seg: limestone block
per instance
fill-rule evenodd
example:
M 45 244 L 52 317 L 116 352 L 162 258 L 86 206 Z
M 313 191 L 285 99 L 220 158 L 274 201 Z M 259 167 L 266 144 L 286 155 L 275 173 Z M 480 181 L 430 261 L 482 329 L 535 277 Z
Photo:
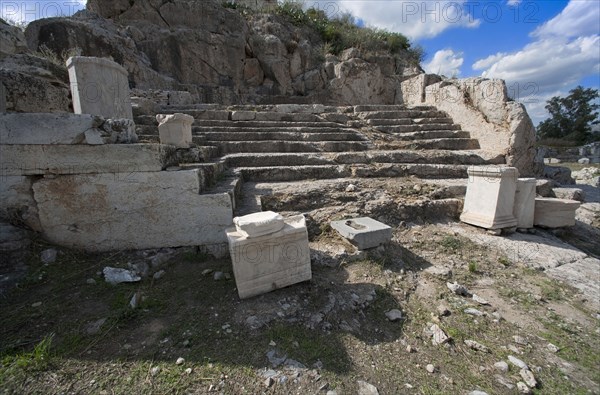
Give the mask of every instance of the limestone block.
M 517 181 L 517 186 L 515 196 L 514 208 L 513 212 L 514 216 L 517 220 L 517 227 L 519 228 L 528 229 L 533 227 L 534 223 L 535 200 L 536 196 L 536 178 L 519 178 Z
M 68 69 L 72 95 L 74 112 L 78 114 L 87 114 L 98 115 L 108 118 L 120 118 L 133 119 L 132 109 L 127 71 L 117 63 L 104 58 L 75 56 L 68 59 L 66 64 Z
M 518 222 L 513 213 L 518 174 L 517 168 L 497 166 L 470 166 L 468 171 L 469 178 L 463 211 L 460 217 L 460 221 L 488 229 L 499 229 L 517 226 Z
M 581 202 L 585 202 L 585 191 L 579 188 L 553 188 L 553 192 L 556 197 L 561 199 L 574 200 Z
M 0 145 L 0 174 L 17 176 L 22 175 L 71 174 L 108 173 L 128 173 L 158 171 L 177 164 L 176 148 L 168 145 L 152 144 L 125 144 L 121 145 L 100 145 L 96 146 L 84 145 Z
M 390 241 L 392 236 L 392 231 L 391 227 L 387 225 L 368 217 L 364 217 L 345 220 L 331 222 L 331 226 L 345 238 L 349 240 L 356 245 L 359 250 L 363 250 L 376 247 Z
M 37 203 L 43 234 L 50 241 L 60 245 L 92 251 L 101 251 L 219 244 L 227 242 L 224 231 L 232 222 L 232 205 L 230 196 L 226 193 L 200 195 L 200 170 L 192 170 L 165 172 L 145 172 L 58 176 L 53 178 L 45 178 L 33 184 L 34 197 Z
M 235 227 L 231 227 L 226 231 L 236 284 L 240 298 L 247 298 L 304 281 L 308 281 L 312 278 L 310 259 L 310 253 L 306 223 L 303 215 L 285 218 L 285 226 L 278 232 L 250 239 L 239 233 Z
M 161 144 L 168 144 L 173 145 L 179 148 L 189 148 L 193 142 L 192 137 L 192 125 L 194 121 L 194 117 L 181 113 L 169 114 L 171 115 L 159 114 L 155 116 L 159 124 L 159 136 Z
M 284 219 L 281 215 L 271 211 L 265 211 L 251 214 L 240 217 L 235 217 L 233 221 L 236 227 L 237 232 L 245 237 L 250 238 L 261 236 L 279 231 L 283 228 L 285 224 Z
M 233 121 L 247 121 L 254 120 L 256 116 L 256 112 L 254 111 L 233 111 L 231 115 L 232 122 Z
M 550 198 L 535 198 L 535 212 L 534 225 L 551 228 L 557 228 L 570 226 L 574 226 L 576 222 L 575 217 L 576 211 L 579 207 L 581 203 L 577 201 L 573 200 Z
M 105 120 L 100 117 L 87 114 L 49 113 L 9 113 L 0 115 L 0 144 L 23 144 L 42 145 L 61 144 L 65 145 L 74 144 L 94 144 L 127 143 L 137 140 L 134 123 L 130 120 Z M 112 127 L 118 123 L 121 127 Z

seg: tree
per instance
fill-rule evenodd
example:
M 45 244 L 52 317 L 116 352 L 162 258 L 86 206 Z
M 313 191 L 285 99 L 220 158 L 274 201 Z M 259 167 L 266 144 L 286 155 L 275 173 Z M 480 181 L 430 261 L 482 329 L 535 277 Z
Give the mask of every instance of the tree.
M 570 91 L 568 96 L 563 98 L 556 96 L 547 101 L 546 108 L 552 116 L 539 124 L 537 128 L 537 134 L 540 139 L 547 139 L 551 138 L 567 140 L 582 144 L 586 143 L 590 138 L 591 125 L 600 123 L 597 111 L 600 107 L 595 101 L 599 96 L 598 90 L 590 89 L 592 88 L 585 89 L 581 85 Z

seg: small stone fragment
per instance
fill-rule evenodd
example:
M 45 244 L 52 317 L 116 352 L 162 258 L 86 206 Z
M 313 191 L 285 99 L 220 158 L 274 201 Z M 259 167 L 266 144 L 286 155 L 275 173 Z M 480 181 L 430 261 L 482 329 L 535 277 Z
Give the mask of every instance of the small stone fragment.
M 359 380 L 358 383 L 359 388 L 358 389 L 358 394 L 361 395 L 379 395 L 379 393 L 376 387 L 371 384 L 364 381 Z
M 406 350 L 408 353 L 412 353 L 414 350 L 411 345 L 407 345 Z
M 490 305 L 490 303 L 485 299 L 481 297 L 476 294 L 473 294 L 472 297 L 472 299 L 476 302 L 481 305 Z
M 448 281 L 447 285 L 448 289 L 452 292 L 457 295 L 465 296 L 469 296 L 470 294 L 466 287 L 455 282 L 453 283 L 449 283 Z
M 150 371 L 151 376 L 156 376 L 160 371 L 160 367 L 156 366 L 154 367 L 152 367 Z
M 518 383 L 517 381 L 517 386 L 519 393 L 524 394 L 530 394 L 531 392 L 530 388 L 523 382 L 519 381 Z
M 449 341 L 450 339 L 446 334 L 437 324 L 433 324 L 429 329 L 432 334 L 432 344 L 435 345 L 440 345 L 445 343 Z
M 166 272 L 163 270 L 157 271 L 159 272 L 154 273 L 153 278 L 155 280 L 157 280 L 161 278 L 165 275 Z
M 438 315 L 441 317 L 444 316 L 449 316 L 451 313 L 448 305 L 447 305 L 443 303 L 437 306 Z
M 475 316 L 482 316 L 485 314 L 479 310 L 478 310 L 474 308 L 468 308 L 464 310 L 464 313 Z
M 499 361 L 494 364 L 494 368 L 500 372 L 504 373 L 508 372 L 509 366 L 508 368 L 508 364 L 504 361 Z
M 537 381 L 533 373 L 528 369 L 521 369 L 520 372 L 521 377 L 522 377 L 524 382 L 531 388 L 536 388 L 537 386 Z
M 138 306 L 142 298 L 141 291 L 140 293 L 139 291 L 135 293 L 131 299 L 129 304 L 132 309 L 136 309 Z
M 529 344 L 527 340 L 523 337 L 518 335 L 512 336 L 515 343 L 523 346 L 527 346 Z
M 56 260 L 58 251 L 54 248 L 50 248 L 45 250 L 41 252 L 40 257 L 42 263 L 47 264 L 53 263 Z
M 216 271 L 218 272 L 214 272 L 213 277 L 214 280 L 217 281 L 222 280 L 224 277 L 224 273 L 220 271 Z
M 36 302 L 32 304 L 31 307 L 35 307 L 33 308 L 40 307 L 42 304 L 42 302 Z
M 471 391 L 468 395 L 489 395 L 486 392 L 477 390 L 473 390 L 475 391 Z
M 131 271 L 126 269 L 109 267 L 104 267 L 103 272 L 106 282 L 107 282 L 113 285 L 125 282 L 137 282 L 141 280 L 141 277 Z
M 494 375 L 494 376 L 497 382 L 503 385 L 510 390 L 514 389 L 515 385 L 509 380 L 503 376 L 498 374 Z
M 353 184 L 349 184 L 346 188 L 346 192 L 353 192 L 357 191 L 357 189 L 356 185 Z
M 559 347 L 551 343 L 550 342 L 547 346 L 548 350 L 554 353 L 556 353 L 561 350 L 560 349 Z
M 514 365 L 520 369 L 529 369 L 527 364 L 521 360 L 511 355 L 509 355 L 508 358 L 509 362 L 510 362 Z
M 273 378 L 269 377 L 267 377 L 264 382 L 265 387 L 269 388 L 273 385 L 274 381 Z
M 185 361 L 186 360 L 182 357 L 179 357 L 176 361 L 176 365 L 182 365 Z
M 204 269 L 201 274 L 203 276 L 205 276 L 213 272 L 213 270 L 211 269 Z
M 465 340 L 464 343 L 469 347 L 474 350 L 484 352 L 489 352 L 489 349 L 485 346 L 484 345 L 473 340 Z
M 397 309 L 393 309 L 389 311 L 385 313 L 385 314 L 389 321 L 393 322 L 397 321 L 402 320 L 403 316 L 401 311 Z
M 426 366 L 426 370 L 430 373 L 434 373 L 435 371 L 435 366 L 433 364 L 429 364 Z
M 192 368 L 187 368 L 186 370 L 185 368 L 185 373 L 188 374 L 188 375 L 192 373 Z
M 487 233 L 494 236 L 500 236 L 502 232 L 502 229 L 491 229 L 486 231 L 488 232 Z
M 87 284 L 92 285 L 96 284 L 96 283 L 95 279 L 91 278 L 88 278 L 86 281 Z

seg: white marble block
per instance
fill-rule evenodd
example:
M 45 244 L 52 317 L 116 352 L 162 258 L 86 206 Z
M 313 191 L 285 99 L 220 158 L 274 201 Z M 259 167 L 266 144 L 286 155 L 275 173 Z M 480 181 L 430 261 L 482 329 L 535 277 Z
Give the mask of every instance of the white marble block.
M 276 232 L 261 236 L 250 238 L 241 234 L 235 227 L 231 227 L 226 231 L 236 284 L 240 298 L 247 298 L 265 293 L 297 283 L 312 279 L 308 234 L 304 215 L 298 215 L 284 219 L 284 227 Z
M 390 241 L 392 237 L 392 227 L 368 217 L 363 217 L 361 218 L 357 218 L 331 222 L 331 226 L 343 236 L 357 246 L 358 250 L 363 250 L 376 247 Z
M 580 206 L 580 202 L 573 200 L 550 198 L 535 198 L 535 212 L 534 223 L 535 225 L 549 228 L 556 228 L 574 226 L 576 223 L 575 217 L 576 211 Z
M 517 187 L 515 197 L 514 209 L 513 211 L 514 215 L 517 220 L 517 228 L 526 229 L 533 228 L 534 224 L 534 216 L 536 192 L 536 178 L 519 178 L 517 182 Z
M 514 216 L 513 211 L 517 186 L 518 170 L 512 167 L 498 166 L 471 166 L 468 170 L 469 177 L 463 211 L 460 217 L 460 221 L 488 229 L 498 229 L 516 227 L 518 222 Z
M 127 71 L 120 65 L 108 59 L 102 58 L 76 56 L 68 59 L 66 64 L 68 69 L 73 102 L 73 106 L 75 114 L 87 114 L 98 115 L 108 118 L 118 118 L 133 119 L 132 109 Z
M 257 237 L 276 232 L 282 229 L 285 225 L 284 219 L 280 214 L 270 211 L 264 211 L 255 213 L 240 217 L 235 217 L 233 221 L 236 227 L 238 233 L 248 238 Z
M 192 125 L 194 121 L 194 117 L 181 113 L 169 114 L 171 115 L 159 114 L 155 117 L 159 123 L 159 136 L 161 144 L 166 144 L 173 145 L 179 148 L 189 148 L 193 141 L 192 138 Z

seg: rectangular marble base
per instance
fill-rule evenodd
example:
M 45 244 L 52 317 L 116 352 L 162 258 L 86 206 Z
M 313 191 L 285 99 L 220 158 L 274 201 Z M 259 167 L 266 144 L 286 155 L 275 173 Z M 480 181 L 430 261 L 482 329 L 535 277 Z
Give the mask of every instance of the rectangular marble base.
M 549 228 L 556 228 L 572 226 L 576 225 L 575 214 L 580 205 L 579 201 L 550 198 L 535 198 L 535 212 L 534 223 L 535 225 Z

